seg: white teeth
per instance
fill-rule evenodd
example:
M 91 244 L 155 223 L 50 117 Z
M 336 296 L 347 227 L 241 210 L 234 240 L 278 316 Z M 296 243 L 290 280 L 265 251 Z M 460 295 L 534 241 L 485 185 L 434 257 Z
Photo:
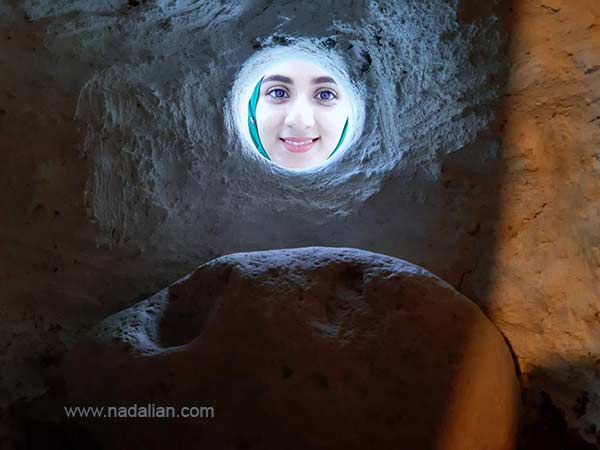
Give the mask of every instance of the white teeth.
M 313 142 L 313 140 L 310 140 L 302 142 L 294 142 L 286 140 L 283 140 L 287 143 L 292 145 L 299 146 L 305 145 Z

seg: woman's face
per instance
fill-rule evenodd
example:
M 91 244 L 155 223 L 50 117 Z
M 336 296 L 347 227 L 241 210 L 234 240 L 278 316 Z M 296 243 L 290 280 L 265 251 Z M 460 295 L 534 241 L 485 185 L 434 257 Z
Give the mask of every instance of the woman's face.
M 336 147 L 341 137 L 349 112 L 348 100 L 331 75 L 320 67 L 306 60 L 296 59 L 286 61 L 270 68 L 263 80 L 256 108 L 256 119 L 258 132 L 263 146 L 272 161 L 280 166 L 297 169 L 313 167 L 324 163 Z

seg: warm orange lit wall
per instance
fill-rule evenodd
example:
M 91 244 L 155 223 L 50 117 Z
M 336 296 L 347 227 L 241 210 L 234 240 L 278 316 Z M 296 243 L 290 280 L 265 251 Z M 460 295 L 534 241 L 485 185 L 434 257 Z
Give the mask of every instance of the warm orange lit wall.
M 110 2 L 0 1 L 0 364 L 7 369 L 0 375 L 0 409 L 19 400 L 39 397 L 60 384 L 60 361 L 65 351 L 86 329 L 104 317 L 149 296 L 211 258 L 232 252 L 318 245 L 355 247 L 406 259 L 436 273 L 480 305 L 513 345 L 531 401 L 542 388 L 571 425 L 593 442 L 600 422 L 600 293 L 598 275 L 600 260 L 600 0 L 392 1 L 333 1 L 327 10 L 312 1 L 296 12 L 296 2 L 223 2 L 134 2 L 140 6 L 115 10 Z M 334 20 L 348 24 L 339 29 L 338 44 L 369 91 L 369 125 L 364 144 L 325 184 L 273 179 L 271 171 L 253 172 L 235 149 L 213 145 L 223 139 L 221 112 L 215 107 L 228 91 L 235 69 L 268 33 L 323 35 Z M 99 192 L 106 195 L 104 218 L 93 214 L 93 167 L 106 167 L 113 156 L 113 185 L 100 176 Z M 500 45 L 510 34 L 512 43 L 510 76 L 497 129 L 489 125 L 504 79 L 505 55 Z M 92 113 L 78 115 L 86 104 Z M 98 132 L 86 137 L 87 126 Z
M 600 3 L 596 0 L 514 0 L 512 15 L 511 69 L 504 110 L 504 137 L 500 184 L 501 196 L 496 248 L 492 255 L 490 284 L 486 290 L 484 308 L 510 341 L 518 358 L 526 385 L 549 394 L 552 402 L 565 414 L 569 426 L 576 429 L 592 442 L 600 442 L 600 434 L 594 425 L 600 424 L 600 185 Z M 473 276 L 464 291 L 477 299 L 483 296 Z

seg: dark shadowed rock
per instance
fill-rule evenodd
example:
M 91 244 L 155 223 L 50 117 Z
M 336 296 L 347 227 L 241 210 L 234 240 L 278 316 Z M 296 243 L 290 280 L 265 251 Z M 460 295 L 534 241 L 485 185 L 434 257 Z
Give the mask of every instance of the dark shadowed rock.
M 146 300 L 104 320 L 74 349 L 67 366 L 67 385 L 73 405 L 213 407 L 214 418 L 81 418 L 105 449 L 344 449 L 384 449 L 512 450 L 519 409 L 519 385 L 511 354 L 502 336 L 476 305 L 428 271 L 402 260 L 357 249 L 312 247 L 295 249 L 233 254 L 208 262 L 188 276 Z

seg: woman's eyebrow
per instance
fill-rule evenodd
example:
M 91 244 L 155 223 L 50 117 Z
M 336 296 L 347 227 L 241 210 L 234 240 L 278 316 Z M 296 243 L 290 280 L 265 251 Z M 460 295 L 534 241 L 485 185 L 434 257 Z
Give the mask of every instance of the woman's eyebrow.
M 280 82 L 292 85 L 294 84 L 292 79 L 288 77 L 279 74 L 276 74 L 265 77 L 262 82 L 264 83 L 274 81 Z M 328 83 L 336 84 L 335 80 L 331 77 L 327 76 L 323 76 L 312 79 L 311 84 L 315 84 Z
M 327 76 L 323 76 L 316 78 L 312 79 L 312 82 L 310 83 L 314 84 L 329 83 L 336 84 L 335 80 L 331 77 Z
M 294 84 L 292 80 L 288 77 L 282 75 L 274 74 L 276 75 L 271 75 L 264 78 L 262 82 L 264 83 L 272 81 L 276 81 L 286 83 L 292 85 Z

